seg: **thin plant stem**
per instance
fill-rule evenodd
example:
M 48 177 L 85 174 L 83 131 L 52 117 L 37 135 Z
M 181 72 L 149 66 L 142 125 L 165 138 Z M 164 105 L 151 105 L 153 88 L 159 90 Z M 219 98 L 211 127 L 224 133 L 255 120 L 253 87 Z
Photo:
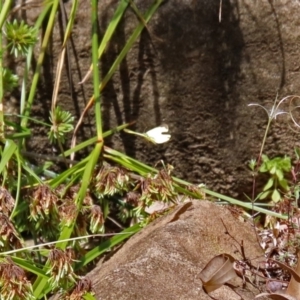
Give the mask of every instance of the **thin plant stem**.
M 2 27 L 6 19 L 7 14 L 8 14 L 10 7 L 13 2 L 12 0 L 8 0 L 4 1 L 4 3 L 2 6 L 3 1 L 1 0 L 0 3 L 1 3 L 0 6 L 1 4 L 0 11 L 0 32 L 2 29 Z
M 99 91 L 100 78 L 98 66 L 98 8 L 97 10 L 98 5 L 98 1 L 96 0 L 92 0 L 92 53 L 93 75 L 93 80 L 94 92 L 95 106 L 96 126 L 98 142 L 103 143 L 102 130 L 102 125 L 101 106 L 100 89 Z
M 124 58 L 132 47 L 134 43 L 140 35 L 145 25 L 141 22 L 135 29 L 131 36 L 127 40 L 126 44 L 119 54 L 107 73 L 104 77 L 99 85 L 100 93 L 102 91 L 117 69 Z M 90 99 L 80 117 L 75 127 L 72 140 L 72 146 L 73 148 L 76 142 L 76 134 L 80 126 L 83 121 L 84 116 L 94 103 L 95 99 L 95 94 Z M 163 0 L 158 0 L 153 2 L 153 3 L 147 12 L 146 12 L 144 17 L 145 23 L 149 22 L 155 12 L 161 4 L 162 4 Z
M 257 166 L 259 166 L 262 155 L 265 145 L 267 137 L 273 118 L 270 116 L 268 119 L 268 121 L 265 132 L 261 146 L 259 155 L 257 163 Z
M 2 29 L 1 29 L 3 22 L 2 24 L 0 23 L 0 65 L 0 139 L 4 140 L 4 123 L 3 98 L 4 94 L 3 87 L 3 55 L 2 51 L 3 47 L 2 42 Z M 2 0 L 0 0 L 0 7 L 1 17 L 5 18 L 2 15 L 2 8 L 3 10 L 2 4 Z M 0 22 L 3 20 L 2 19 L 2 18 L 0 18 Z M 8 2 L 10 1 L 5 1 Z
M 31 46 L 26 56 L 26 60 L 23 77 L 21 90 L 20 105 L 20 115 L 22 115 L 25 109 L 27 92 L 26 88 L 28 84 L 28 76 L 30 69 L 32 59 L 33 55 L 33 46 Z M 47 5 L 43 11 L 39 16 L 34 26 L 36 29 L 38 31 L 46 17 L 51 7 L 51 4 L 47 4 Z M 31 118 L 27 117 L 28 121 L 29 120 Z
M 98 59 L 102 59 L 101 58 L 115 31 L 121 19 L 129 4 L 130 3 L 126 0 L 121 0 L 119 5 L 116 10 L 108 27 L 103 37 L 98 49 Z M 92 63 L 89 69 L 89 70 L 80 83 L 81 84 L 83 84 L 87 79 L 90 75 L 93 69 L 93 65 Z
M 26 107 L 24 111 L 24 118 L 22 119 L 21 126 L 26 127 L 28 122 L 28 118 L 30 114 L 34 99 L 38 82 L 40 76 L 41 70 L 45 55 L 47 47 L 54 24 L 55 18 L 58 8 L 59 4 L 59 0 L 54 0 L 52 3 L 52 7 L 47 26 L 43 41 L 42 43 L 40 55 L 39 55 L 35 72 L 33 78 L 29 95 Z

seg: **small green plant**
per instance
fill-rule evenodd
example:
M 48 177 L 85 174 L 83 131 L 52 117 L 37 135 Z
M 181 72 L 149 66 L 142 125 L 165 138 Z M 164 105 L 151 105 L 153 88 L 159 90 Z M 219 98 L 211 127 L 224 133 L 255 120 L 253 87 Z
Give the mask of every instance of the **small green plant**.
M 287 156 L 270 159 L 268 156 L 263 154 L 264 148 L 271 124 L 276 119 L 278 115 L 287 114 L 291 117 L 292 121 L 295 123 L 292 113 L 291 107 L 288 112 L 279 108 L 285 102 L 289 101 L 290 106 L 296 96 L 288 96 L 278 101 L 277 96 L 270 110 L 260 104 L 254 103 L 249 104 L 249 106 L 257 106 L 263 109 L 266 113 L 268 117 L 268 121 L 258 157 L 258 160 L 253 159 L 248 163 L 253 176 L 253 184 L 251 201 L 254 202 L 258 199 L 262 200 L 269 199 L 273 204 L 281 201 L 290 190 L 289 180 L 286 175 L 292 171 L 291 158 Z M 263 191 L 256 196 L 256 180 L 259 173 L 268 173 L 269 178 L 263 188 Z
M 52 125 L 50 130 L 48 134 L 49 139 L 52 144 L 56 141 L 63 144 L 65 142 L 65 138 L 66 134 L 70 132 L 74 129 L 73 125 L 74 117 L 67 111 L 63 111 L 60 106 L 58 106 L 53 110 L 55 111 L 50 113 L 50 121 Z
M 37 29 L 28 25 L 22 20 L 20 23 L 16 19 L 12 22 L 6 22 L 6 28 L 4 32 L 6 36 L 7 40 L 7 46 L 10 51 L 15 57 L 27 55 L 29 50 L 31 46 L 35 45 L 38 39 L 37 36 Z
M 264 187 L 263 192 L 259 195 L 259 199 L 263 200 L 269 197 L 275 204 L 280 201 L 285 193 L 289 192 L 290 188 L 288 181 L 286 178 L 286 174 L 291 172 L 291 161 L 290 157 L 284 156 L 286 157 L 276 157 L 270 160 L 267 155 L 262 155 L 262 163 L 259 169 L 259 173 L 269 173 L 270 177 Z
M 4 68 L 2 69 L 3 83 L 3 88 L 5 92 L 9 92 L 13 90 L 14 88 L 18 86 L 18 76 L 14 74 L 13 74 L 11 70 L 6 68 Z

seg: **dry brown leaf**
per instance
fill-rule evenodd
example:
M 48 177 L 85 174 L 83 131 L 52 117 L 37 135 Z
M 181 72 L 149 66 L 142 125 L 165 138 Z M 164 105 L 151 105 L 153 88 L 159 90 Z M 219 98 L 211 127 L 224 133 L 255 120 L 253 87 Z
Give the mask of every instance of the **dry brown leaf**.
M 258 295 L 254 298 L 260 298 L 258 297 L 266 296 L 271 299 L 278 300 L 299 300 L 300 298 L 300 256 L 298 252 L 298 260 L 297 265 L 295 270 L 285 264 L 275 260 L 271 260 L 277 263 L 280 267 L 286 270 L 291 273 L 292 277 L 284 294 L 279 294 L 273 293 L 275 294 L 263 293 Z
M 297 265 L 295 270 L 283 263 L 273 260 L 275 262 L 282 268 L 288 271 L 292 276 L 292 277 L 287 288 L 285 295 L 288 295 L 293 297 L 296 299 L 300 299 L 300 256 L 298 252 L 298 260 Z
M 298 261 L 297 265 L 296 270 L 293 269 L 287 265 L 276 260 L 270 259 L 273 261 L 277 264 L 282 268 L 288 271 L 292 276 L 299 285 L 300 283 L 300 272 L 299 255 L 298 257 Z
M 270 299 L 279 300 L 297 300 L 296 298 L 285 294 L 272 294 L 266 293 L 262 293 L 258 295 L 254 298 L 256 299 L 260 297 L 266 296 L 267 297 Z
M 203 284 L 203 287 L 206 292 L 209 293 L 219 288 L 224 284 L 236 276 L 237 276 L 235 271 L 233 267 L 233 264 L 235 260 L 231 255 L 227 254 L 221 254 L 216 256 L 208 262 L 208 263 L 200 273 L 200 278 Z
M 286 293 L 288 295 L 295 297 L 295 299 L 300 299 L 300 255 L 298 252 L 298 258 L 297 265 L 295 270 L 291 270 L 294 272 L 291 272 L 292 276 L 292 277 L 287 288 Z

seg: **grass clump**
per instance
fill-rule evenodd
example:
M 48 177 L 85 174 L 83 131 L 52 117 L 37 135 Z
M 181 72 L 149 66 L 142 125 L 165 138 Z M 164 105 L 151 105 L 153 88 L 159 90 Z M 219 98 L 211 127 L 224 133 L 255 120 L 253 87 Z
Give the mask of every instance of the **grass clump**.
M 35 24 L 31 27 L 22 20 L 13 19 L 9 21 L 12 8 L 9 1 L 0 1 L 0 45 L 2 50 L 0 58 L 0 177 L 1 181 L 0 200 L 0 216 L 1 228 L 0 249 L 1 253 L 0 270 L 1 275 L 0 288 L 0 297 L 7 299 L 41 299 L 60 290 L 64 299 L 93 299 L 90 282 L 82 276 L 86 270 L 86 266 L 98 257 L 136 232 L 150 219 L 144 209 L 157 199 L 166 202 L 174 202 L 175 197 L 179 192 L 174 189 L 174 181 L 169 172 L 164 169 L 157 171 L 131 159 L 132 168 L 128 168 L 126 156 L 104 146 L 104 138 L 126 128 L 130 124 L 124 124 L 106 132 L 102 132 L 101 93 L 136 40 L 162 2 L 155 0 L 146 12 L 140 12 L 134 3 L 122 0 L 119 4 L 102 40 L 99 39 L 98 28 L 97 1 L 91 1 L 92 20 L 91 49 L 92 63 L 90 69 L 94 88 L 94 92 L 81 118 L 75 127 L 73 116 L 60 105 L 57 105 L 57 95 L 60 83 L 61 67 L 57 70 L 49 120 L 39 121 L 31 117 L 33 105 L 45 55 L 56 20 L 56 15 L 62 7 L 60 1 L 56 0 L 41 6 L 41 12 Z M 131 7 L 135 10 L 139 21 L 136 28 L 107 74 L 100 78 L 98 63 L 126 10 Z M 58 145 L 60 152 L 54 160 L 49 159 L 42 165 L 33 165 L 28 159 L 25 140 L 32 137 L 29 120 L 47 128 L 49 143 Z M 79 127 L 86 111 L 93 107 L 95 111 L 96 136 L 76 145 L 76 131 Z M 78 1 L 73 1 L 70 15 L 66 17 L 66 23 L 60 58 L 57 66 L 63 65 L 66 54 L 66 46 L 72 33 L 78 7 Z M 3 102 L 6 96 L 18 86 L 21 90 L 19 114 L 11 115 L 6 114 Z M 7 53 L 17 57 L 24 57 L 24 76 L 19 78 L 8 69 L 3 58 Z M 77 152 L 88 147 L 92 149 L 86 157 L 77 162 L 71 158 Z M 41 45 L 35 70 L 31 70 L 33 51 L 39 41 Z M 55 173 L 50 169 L 56 161 L 62 161 L 65 166 L 60 173 Z M 33 239 L 34 245 L 28 245 L 23 241 L 27 234 Z M 66 142 L 70 137 L 73 133 L 72 147 L 66 147 Z M 42 24 L 46 24 L 43 37 L 40 33 Z M 115 234 L 105 233 L 112 230 Z M 6 275 L 9 269 L 10 278 Z

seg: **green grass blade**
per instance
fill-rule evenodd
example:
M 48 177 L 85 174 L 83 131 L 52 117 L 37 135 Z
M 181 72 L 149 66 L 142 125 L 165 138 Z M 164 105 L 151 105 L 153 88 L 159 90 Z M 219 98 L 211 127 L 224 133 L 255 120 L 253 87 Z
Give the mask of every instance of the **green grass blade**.
M 109 154 L 104 154 L 104 157 L 108 158 L 118 163 L 128 169 L 138 173 L 143 176 L 149 173 L 157 173 L 158 170 L 129 157 L 124 154 L 112 149 L 108 148 L 109 147 L 104 147 L 104 151 Z M 244 202 L 221 194 L 217 193 L 205 188 L 200 188 L 204 193 L 214 197 L 215 198 L 223 200 L 228 202 L 231 204 L 240 206 L 248 209 L 266 214 L 272 216 L 282 219 L 287 219 L 287 216 L 262 208 L 251 203 Z M 175 183 L 180 184 L 181 186 L 176 186 L 176 189 L 180 188 L 180 192 L 186 193 L 182 187 L 182 186 L 186 186 L 186 187 L 191 185 L 190 183 L 172 176 Z M 189 191 L 187 191 L 189 195 L 194 195 Z
M 83 149 L 89 146 L 94 145 L 98 140 L 97 136 L 83 142 L 68 150 L 64 152 L 64 157 L 66 157 Z M 109 130 L 103 133 L 103 138 L 110 136 L 118 132 L 119 132 L 125 128 L 133 124 L 131 123 L 127 123 L 116 127 L 116 128 Z
M 37 183 L 42 183 L 41 177 L 40 179 L 36 174 L 26 163 L 22 163 L 22 168 L 30 175 L 35 179 Z
M 2 48 L 3 50 L 3 32 L 2 27 L 6 18 L 7 12 L 9 8 L 8 4 L 11 5 L 10 1 L 6 1 L 8 7 L 2 6 L 2 1 L 0 1 L 0 25 L 1 23 L 0 32 L 0 109 L 0 138 L 1 140 L 5 140 L 4 133 L 4 119 L 3 102 L 4 94 L 3 69 L 4 71 L 3 64 L 3 58 L 4 54 Z
M 126 44 L 114 62 L 106 75 L 101 83 L 99 87 L 99 88 L 101 92 L 111 78 L 120 64 L 139 36 L 144 28 L 144 23 L 141 21 L 134 31 L 133 33 L 128 40 Z M 163 0 L 156 0 L 152 5 L 148 11 L 146 13 L 144 17 L 145 23 L 148 23 L 160 5 L 162 4 Z
M 156 169 L 149 166 L 124 154 L 120 152 L 105 146 L 104 149 L 104 153 L 108 153 L 103 155 L 105 157 L 112 160 L 133 171 L 138 173 L 143 176 L 147 175 L 149 173 L 155 173 L 159 172 Z
M 95 166 L 98 160 L 100 153 L 101 149 L 101 145 L 97 144 L 95 148 L 91 154 L 90 155 L 85 167 L 84 172 L 82 177 L 81 186 L 79 191 L 75 200 L 78 210 L 80 210 L 87 191 L 88 187 L 90 183 L 90 180 L 93 174 Z M 72 233 L 74 225 L 76 221 L 76 217 L 73 223 L 69 226 L 65 226 L 63 229 L 61 234 L 59 240 L 64 240 L 69 239 Z M 61 249 L 65 249 L 67 245 L 67 241 L 63 243 L 59 243 L 58 242 L 57 247 Z
M 13 256 L 11 256 L 12 260 L 23 269 L 26 270 L 31 273 L 44 278 L 47 280 L 49 279 L 49 277 L 48 274 L 47 276 L 45 271 L 33 265 L 32 262 L 28 261 L 24 259 Z
M 27 55 L 26 56 L 26 60 L 23 77 L 22 82 L 21 90 L 20 105 L 20 114 L 23 114 L 26 104 L 27 91 L 28 81 L 28 73 L 29 75 L 33 54 L 33 48 L 35 47 L 30 47 L 30 48 Z M 51 4 L 47 4 L 39 16 L 34 26 L 37 30 L 39 30 L 48 13 L 51 8 Z
M 101 43 L 98 50 L 98 59 L 100 59 L 103 54 L 117 27 L 129 4 L 130 3 L 126 0 L 121 0 L 121 1 L 115 12 L 115 13 L 112 18 L 102 39 Z M 93 69 L 93 63 L 90 67 L 90 71 L 94 70 Z
M 22 168 L 22 164 L 18 151 L 15 151 L 17 162 L 18 167 L 17 176 L 17 188 L 15 200 L 15 204 L 12 212 L 10 216 L 10 220 L 11 219 L 14 217 L 16 209 L 17 209 L 19 202 L 21 187 Z
M 80 189 L 75 200 L 79 212 L 81 207 L 89 185 L 91 176 L 92 176 L 94 169 L 99 157 L 101 149 L 101 144 L 97 144 L 93 151 L 89 156 L 83 173 L 81 185 Z M 39 299 L 44 291 L 47 287 L 48 281 L 40 276 L 39 275 L 33 286 L 34 296 Z M 69 239 L 72 233 L 77 217 L 75 217 L 74 220 L 70 226 L 64 226 L 59 237 L 59 241 Z M 67 241 L 62 242 L 57 242 L 56 247 L 61 249 L 65 249 L 68 243 Z M 47 263 L 44 268 L 44 269 L 50 267 Z
M 115 31 L 121 19 L 129 4 L 127 0 L 121 0 L 121 1 L 115 12 L 103 37 L 100 45 L 98 51 L 98 58 L 100 59 L 105 50 L 107 45 Z
M 2 155 L 0 165 L 0 174 L 3 172 L 6 165 L 12 157 L 14 154 L 17 148 L 17 146 L 14 141 L 10 140 L 6 140 L 4 149 Z
M 64 39 L 63 43 L 62 48 L 65 47 L 68 39 L 71 35 L 75 19 L 76 12 L 78 7 L 78 0 L 74 0 L 72 6 L 70 14 L 70 17 L 68 23 L 66 27 L 65 36 L 64 34 Z
M 13 2 L 12 0 L 7 0 L 3 2 L 5 3 L 4 4 L 1 8 L 0 13 L 0 30 L 1 32 L 4 23 L 8 14 L 10 7 Z
M 84 159 L 69 169 L 68 169 L 50 181 L 49 183 L 52 188 L 55 188 L 61 184 L 65 182 L 68 182 L 71 177 L 74 176 L 79 173 L 83 172 L 84 169 L 86 165 L 88 158 Z
M 93 75 L 94 98 L 95 102 L 95 113 L 96 123 L 97 137 L 98 141 L 102 143 L 103 145 L 102 128 L 102 122 L 101 103 L 100 92 L 98 87 L 99 85 L 100 80 L 99 69 L 97 68 L 98 64 L 98 9 L 97 11 L 98 4 L 98 0 L 92 0 L 92 53 Z
M 40 53 L 37 62 L 36 70 L 35 71 L 32 82 L 29 95 L 24 112 L 21 112 L 25 115 L 21 122 L 21 126 L 23 127 L 27 127 L 28 118 L 30 114 L 32 105 L 34 100 L 36 90 L 38 81 L 40 76 L 41 70 L 45 55 L 46 51 L 50 38 L 54 24 L 56 14 L 58 9 L 59 3 L 60 0 L 53 0 L 52 3 L 52 7 L 49 18 L 47 24 L 46 30 L 42 44 Z
M 80 260 L 80 262 L 75 265 L 74 269 L 77 270 L 86 265 L 90 262 L 104 253 L 108 251 L 113 247 L 120 244 L 121 243 L 126 239 L 138 232 L 143 228 L 138 225 L 140 224 L 136 224 L 124 230 L 110 239 L 102 243 L 84 255 Z
M 205 188 L 202 188 L 203 192 L 218 199 L 220 199 L 228 202 L 231 204 L 243 207 L 248 209 L 251 210 L 259 212 L 281 219 L 288 219 L 288 216 L 277 213 L 260 207 L 251 203 L 241 201 L 212 191 Z

